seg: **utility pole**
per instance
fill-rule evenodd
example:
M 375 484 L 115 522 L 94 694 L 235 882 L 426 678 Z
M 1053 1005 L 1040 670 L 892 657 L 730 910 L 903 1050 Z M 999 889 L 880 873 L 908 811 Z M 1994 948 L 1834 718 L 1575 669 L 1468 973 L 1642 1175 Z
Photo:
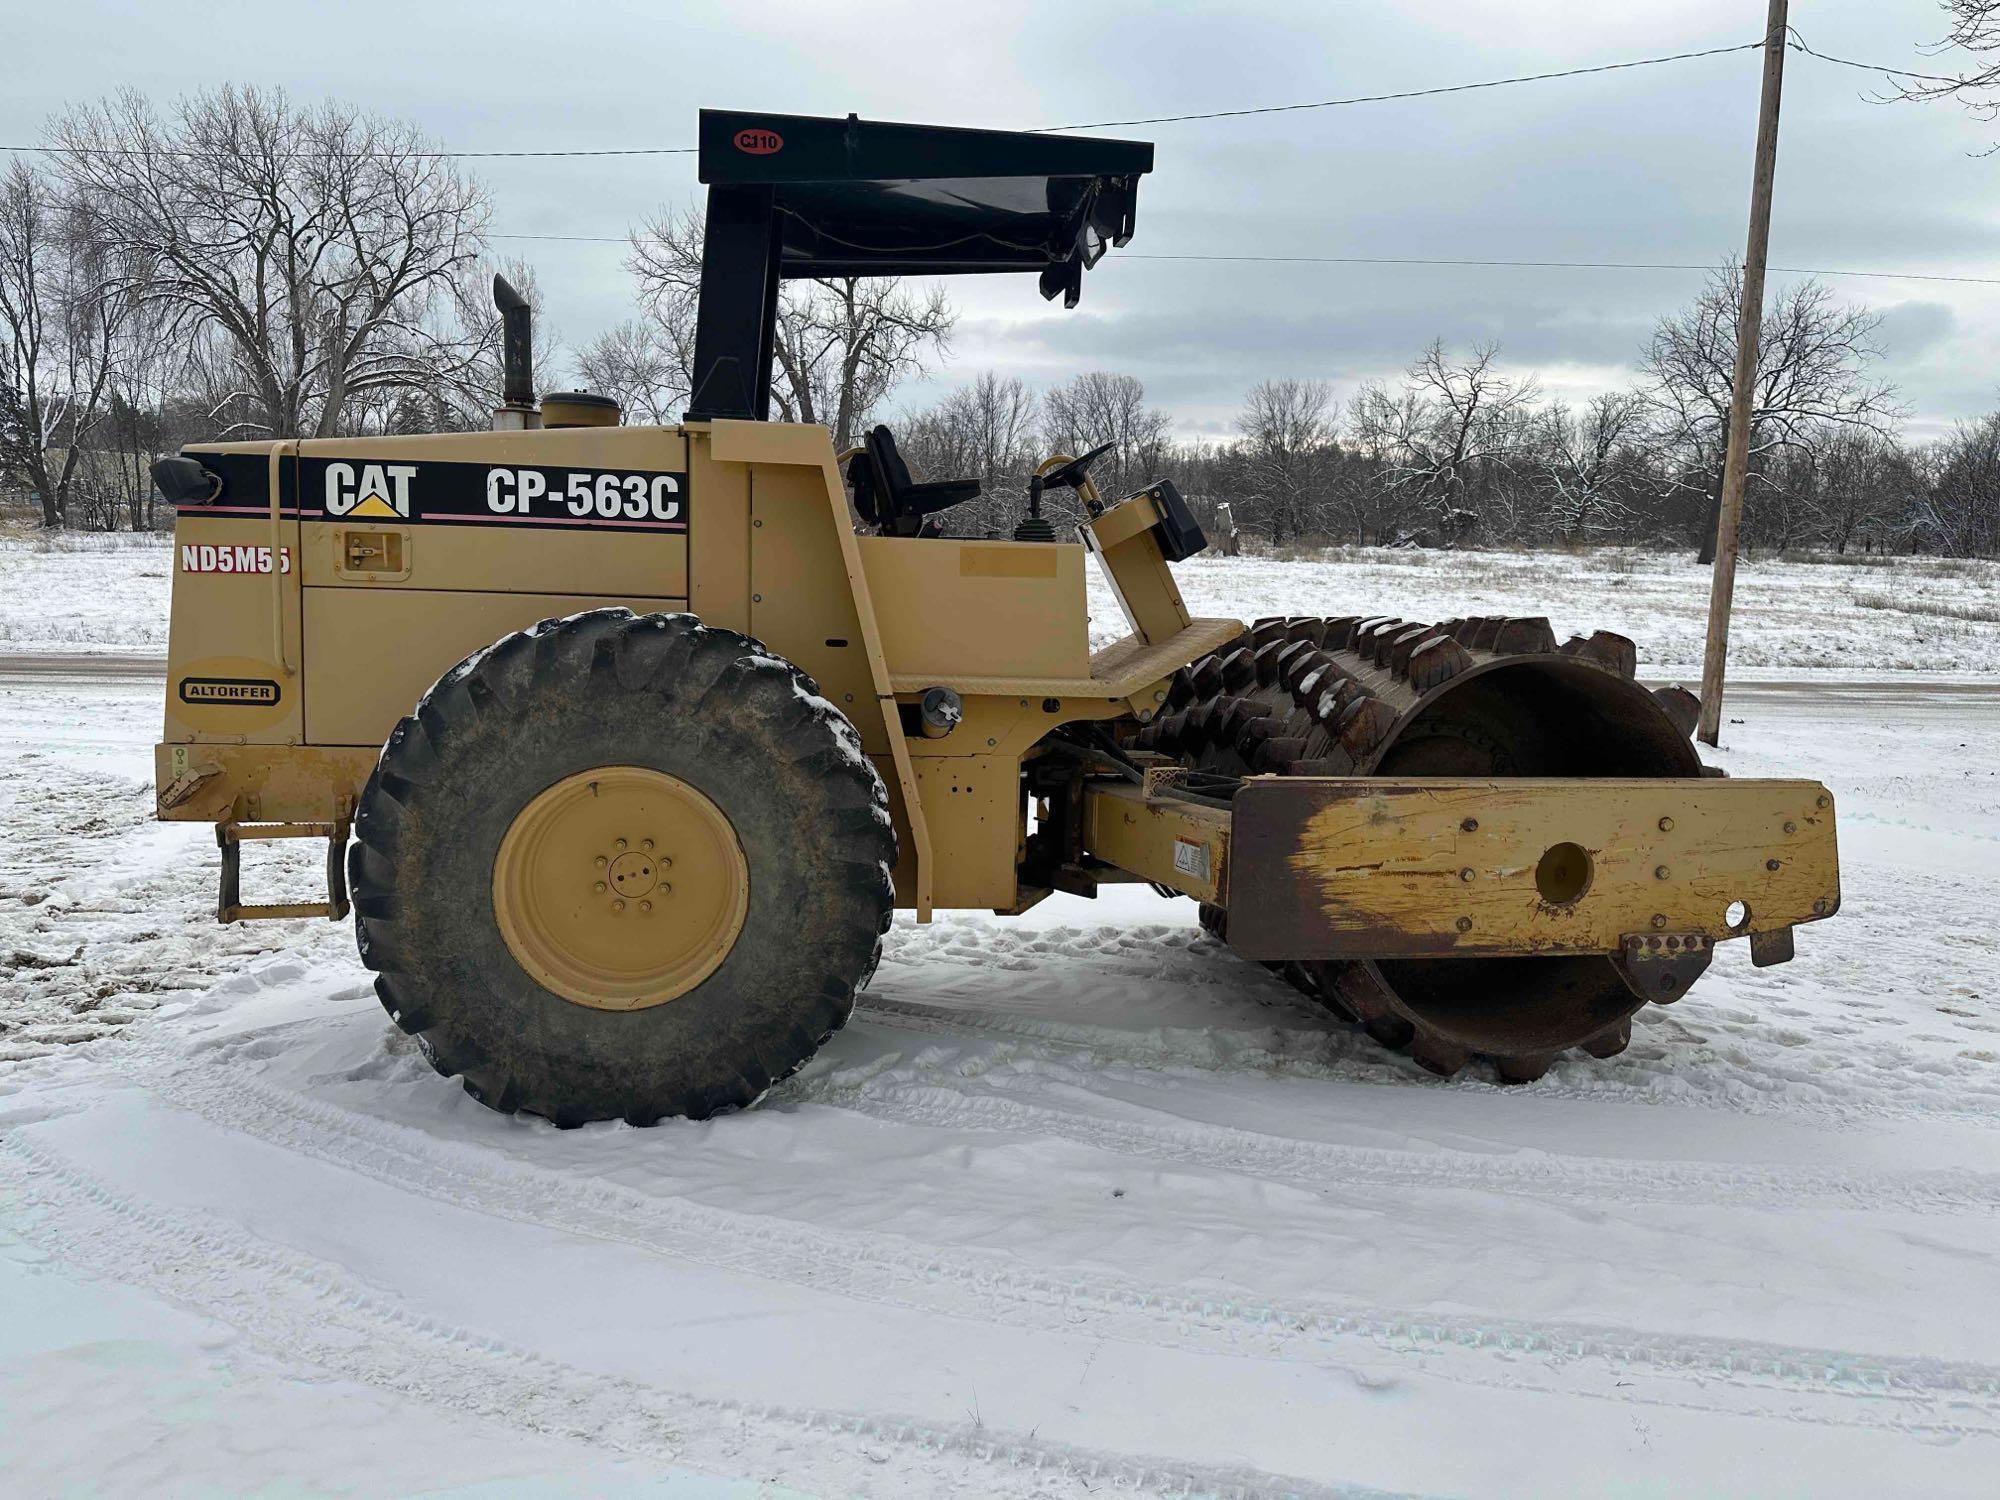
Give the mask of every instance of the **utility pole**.
M 1789 0 L 1770 0 L 1746 254 L 1742 270 L 1735 365 L 1701 691 L 1697 737 L 1706 745 L 1718 746 L 1729 627 L 1751 431 L 1752 398 L 1758 359 Z

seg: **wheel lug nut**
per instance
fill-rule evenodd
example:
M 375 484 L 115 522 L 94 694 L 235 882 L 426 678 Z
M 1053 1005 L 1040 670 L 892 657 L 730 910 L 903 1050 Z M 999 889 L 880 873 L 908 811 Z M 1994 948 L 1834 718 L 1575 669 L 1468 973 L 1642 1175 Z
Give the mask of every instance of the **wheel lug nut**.
M 606 882 L 599 881 L 594 884 L 595 893 L 605 893 L 608 888 Z
M 614 841 L 614 848 L 621 851 L 625 850 L 628 846 L 627 840 L 623 838 L 619 838 Z
M 640 909 L 642 913 L 649 912 L 652 910 L 652 903 L 648 900 L 642 900 L 640 903 Z
M 645 839 L 641 841 L 641 847 L 643 850 L 650 851 L 654 849 L 654 841 L 650 839 Z
M 609 862 L 606 856 L 600 855 L 595 858 L 595 865 L 600 868 L 606 867 Z
M 625 904 L 623 900 L 614 900 L 612 903 L 612 910 L 616 913 L 622 913 L 625 909 Z
M 661 883 L 658 888 L 659 893 L 664 896 L 671 895 L 673 889 L 671 885 L 666 883 Z

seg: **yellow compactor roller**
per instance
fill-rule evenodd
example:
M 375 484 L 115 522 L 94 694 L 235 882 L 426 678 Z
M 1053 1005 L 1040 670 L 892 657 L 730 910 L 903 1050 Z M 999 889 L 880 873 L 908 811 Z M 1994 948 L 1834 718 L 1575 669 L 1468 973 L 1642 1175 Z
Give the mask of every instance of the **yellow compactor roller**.
M 1731 781 L 1705 771 L 1688 741 L 1693 699 L 1638 684 L 1632 643 L 1604 632 L 1559 643 L 1542 618 L 1409 621 L 1362 613 L 1243 622 L 1190 616 L 1171 569 L 1205 544 L 1187 504 L 1168 482 L 1105 504 L 1087 478 L 1092 453 L 1045 464 L 1011 536 L 954 536 L 951 513 L 978 485 L 915 481 L 884 427 L 842 465 L 824 427 L 768 422 L 775 303 L 782 278 L 1034 271 L 1045 294 L 1075 305 L 1085 269 L 1129 238 L 1152 147 L 1139 143 L 704 111 L 699 162 L 709 195 L 691 410 L 677 427 L 626 426 L 604 397 L 533 395 L 526 307 L 500 282 L 508 384 L 491 432 L 197 445 L 155 469 L 179 516 L 159 816 L 214 823 L 221 849 L 220 919 L 348 915 L 388 1013 L 481 1102 L 566 1123 L 710 1115 L 750 1104 L 844 1023 L 897 908 L 1023 911 L 1050 894 L 1137 880 L 1196 899 L 1212 933 L 1437 1072 L 1483 1055 L 1510 1081 L 1535 1078 L 1566 1048 L 1618 1052 L 1642 1003 L 1679 1000 L 1723 939 L 1747 937 L 1758 964 L 1790 958 L 1793 926 L 1831 915 L 1840 901 L 1831 797 L 1814 781 Z M 325 901 L 247 906 L 238 888 L 241 843 L 280 836 L 328 840 Z M 1114 586 L 1130 633 L 1092 653 L 1084 603 L 1087 553 Z M 1041 500 L 1075 489 L 1084 523 L 1060 537 Z

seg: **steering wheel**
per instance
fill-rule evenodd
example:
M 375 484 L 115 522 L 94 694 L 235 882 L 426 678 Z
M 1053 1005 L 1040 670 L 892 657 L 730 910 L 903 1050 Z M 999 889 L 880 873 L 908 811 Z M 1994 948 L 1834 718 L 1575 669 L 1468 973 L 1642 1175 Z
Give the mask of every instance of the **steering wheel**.
M 1115 446 L 1115 442 L 1106 442 L 1077 457 L 1068 460 L 1041 476 L 1043 490 L 1066 488 L 1081 488 L 1088 480 L 1088 469 Z

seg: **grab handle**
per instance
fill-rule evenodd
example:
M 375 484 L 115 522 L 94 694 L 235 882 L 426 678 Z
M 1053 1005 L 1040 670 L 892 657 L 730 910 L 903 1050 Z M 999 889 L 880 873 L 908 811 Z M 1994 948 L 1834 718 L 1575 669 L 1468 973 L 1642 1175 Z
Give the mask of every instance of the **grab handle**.
M 283 593 L 285 572 L 285 553 L 282 541 L 281 464 L 287 450 L 296 457 L 299 445 L 294 441 L 273 444 L 269 456 L 268 488 L 271 535 L 272 619 L 274 657 L 285 677 L 297 675 L 287 655 L 284 626 Z

